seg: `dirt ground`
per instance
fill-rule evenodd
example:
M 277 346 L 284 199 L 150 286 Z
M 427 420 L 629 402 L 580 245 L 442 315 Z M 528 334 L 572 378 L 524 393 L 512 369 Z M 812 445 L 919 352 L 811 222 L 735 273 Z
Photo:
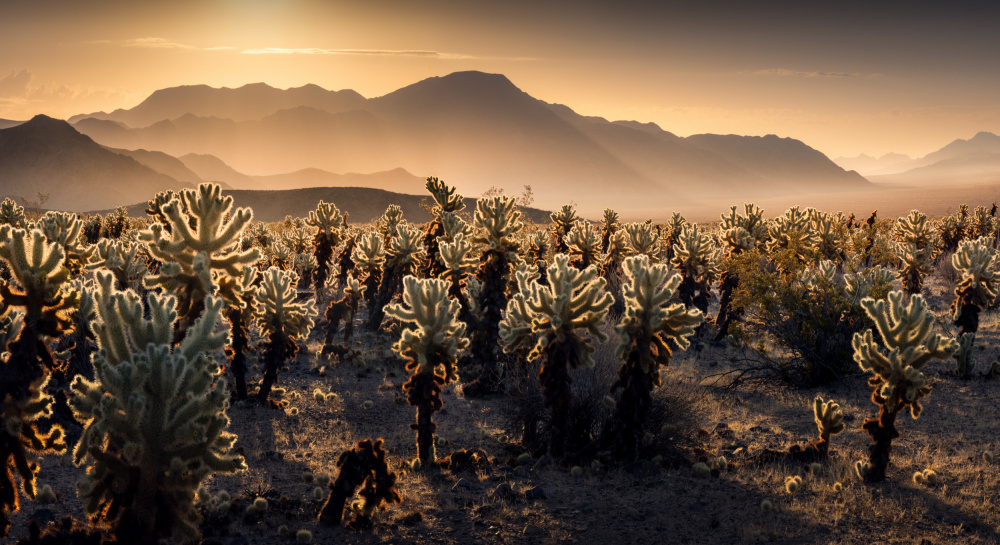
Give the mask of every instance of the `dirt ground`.
M 853 462 L 866 457 L 869 440 L 859 425 L 877 412 L 861 372 L 825 388 L 800 390 L 771 387 L 720 392 L 705 385 L 707 376 L 727 368 L 726 349 L 710 345 L 699 351 L 678 352 L 663 377 L 666 387 L 688 392 L 685 402 L 696 427 L 678 442 L 683 458 L 659 465 L 646 461 L 627 468 L 585 467 L 579 476 L 542 458 L 514 467 L 505 463 L 518 449 L 504 428 L 504 398 L 467 399 L 460 384 L 445 387 L 444 408 L 437 416 L 440 455 L 459 448 L 483 449 L 493 462 L 491 467 L 461 474 L 435 469 L 410 472 L 409 461 L 417 455 L 413 431 L 414 409 L 406 404 L 400 386 L 407 378 L 388 333 L 358 333 L 355 346 L 363 353 L 364 366 L 330 362 L 319 357 L 323 332 L 317 327 L 294 363 L 278 377 L 289 407 L 279 410 L 251 405 L 230 408 L 231 430 L 240 436 L 237 445 L 250 469 L 239 474 L 211 477 L 206 484 L 214 494 L 226 489 L 234 498 L 229 514 L 217 520 L 203 544 L 250 544 L 295 543 L 297 530 L 310 530 L 313 543 L 674 543 L 905 544 L 1000 543 L 1000 484 L 996 463 L 984 460 L 984 451 L 1000 456 L 1000 421 L 997 417 L 1000 384 L 979 377 L 965 382 L 949 375 L 953 362 L 932 362 L 926 372 L 939 378 L 919 420 L 901 416 L 887 482 L 865 485 L 853 474 Z M 325 498 L 314 499 L 315 482 L 305 482 L 303 472 L 336 474 L 339 453 L 367 437 L 384 437 L 391 468 L 398 473 L 402 503 L 375 514 L 373 531 L 361 532 L 319 524 L 317 516 Z M 757 452 L 814 440 L 816 431 L 810 403 L 817 394 L 841 403 L 848 429 L 833 438 L 830 459 L 815 476 L 800 465 L 783 463 L 757 465 L 745 463 Z M 29 516 L 43 521 L 68 515 L 83 517 L 83 506 L 76 497 L 75 483 L 84 471 L 71 465 L 67 457 L 45 459 L 38 483 L 51 485 L 61 499 L 50 505 L 26 503 L 15 517 L 12 538 L 23 537 Z M 998 358 L 998 315 L 985 313 L 976 342 L 977 374 Z M 946 317 L 952 289 L 941 268 L 924 289 L 944 331 L 955 334 Z M 701 455 L 724 456 L 731 464 L 717 476 L 696 477 L 690 465 Z M 930 467 L 940 476 L 935 487 L 914 484 L 912 474 Z M 244 512 L 257 495 L 269 500 L 265 515 L 252 518 Z M 803 487 L 795 494 L 786 493 L 783 480 L 789 475 L 803 475 Z M 612 343 L 599 349 L 598 357 L 613 358 Z M 315 390 L 336 395 L 318 401 Z M 761 508 L 765 500 L 774 507 L 768 512 Z

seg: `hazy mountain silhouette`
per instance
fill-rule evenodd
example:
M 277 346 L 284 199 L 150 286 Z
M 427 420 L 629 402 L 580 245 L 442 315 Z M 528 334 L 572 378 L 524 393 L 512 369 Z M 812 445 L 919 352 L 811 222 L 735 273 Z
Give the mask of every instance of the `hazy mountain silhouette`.
M 264 222 L 280 221 L 288 215 L 295 217 L 305 217 L 316 208 L 316 203 L 322 201 L 335 203 L 340 210 L 349 213 L 348 223 L 365 223 L 377 219 L 391 203 L 402 207 L 405 220 L 416 223 L 430 222 L 431 217 L 421 204 L 428 205 L 431 200 L 429 195 L 407 195 L 377 189 L 361 187 L 333 187 L 329 188 L 311 188 L 275 191 L 227 190 L 223 194 L 233 196 L 235 207 L 251 207 L 254 211 L 254 220 Z M 539 223 L 548 222 L 550 211 L 523 207 L 522 212 L 526 218 Z M 129 215 L 135 217 L 145 217 L 146 200 L 127 207 Z M 465 198 L 466 210 L 475 210 L 475 198 Z M 108 210 L 96 210 L 97 213 L 107 214 Z
M 416 176 L 401 168 L 395 169 L 389 171 L 366 174 L 351 173 L 341 174 L 332 173 L 319 169 L 311 168 L 285 174 L 252 177 L 261 185 L 276 190 L 288 189 L 322 187 L 370 187 L 403 194 L 416 195 L 424 194 L 426 190 L 425 185 L 426 177 Z
M 970 139 L 957 139 L 938 150 L 909 163 L 906 170 L 892 174 L 871 176 L 871 180 L 880 183 L 923 185 L 938 184 L 955 185 L 993 183 L 1000 182 L 1000 137 L 990 132 L 980 132 Z
M 238 121 L 259 120 L 280 110 L 303 106 L 307 106 L 330 112 L 337 112 L 360 108 L 365 101 L 364 97 L 352 90 L 329 91 L 313 84 L 282 90 L 271 87 L 263 83 L 255 83 L 236 88 L 213 88 L 206 85 L 179 86 L 156 91 L 136 107 L 127 110 L 119 109 L 110 113 L 98 112 L 69 118 L 73 123 L 87 117 L 116 121 L 135 128 L 146 127 L 160 121 L 173 119 L 189 114 L 201 117 L 220 117 Z
M 914 160 L 908 155 L 896 153 L 888 153 L 876 158 L 877 157 L 865 154 L 851 157 L 838 157 L 832 160 L 838 165 L 846 170 L 854 170 L 865 176 L 880 174 L 890 174 L 904 171 L 911 167 Z
M 682 139 L 654 125 L 580 116 L 567 107 L 536 100 L 501 75 L 476 72 L 463 72 L 427 79 L 380 97 L 365 100 L 359 95 L 331 106 L 299 98 L 301 88 L 284 91 L 249 85 L 253 90 L 269 97 L 285 96 L 257 109 L 254 120 L 246 107 L 236 117 L 231 106 L 217 108 L 208 98 L 225 91 L 201 86 L 168 89 L 155 93 L 139 107 L 104 116 L 116 122 L 146 124 L 143 128 L 131 128 L 105 120 L 78 117 L 77 128 L 105 145 L 130 149 L 155 149 L 177 156 L 192 154 L 212 154 L 240 172 L 256 176 L 314 168 L 332 172 L 383 172 L 398 169 L 441 177 L 469 196 L 478 195 L 493 185 L 518 194 L 522 185 L 531 184 L 538 204 L 549 209 L 574 200 L 589 214 L 605 207 L 634 207 L 640 198 L 646 205 L 663 198 L 677 204 L 702 197 L 704 192 L 728 201 L 766 193 L 847 190 L 871 186 L 863 177 L 839 168 L 820 153 L 792 138 L 701 135 Z M 271 111 L 279 102 L 290 107 Z M 309 93 L 323 95 L 314 85 Z
M 131 150 L 107 148 L 115 153 L 133 158 L 141 164 L 155 171 L 168 176 L 178 181 L 196 185 L 206 181 L 177 158 L 162 152 L 149 151 L 141 149 L 137 150 Z M 228 184 L 220 184 L 225 188 L 232 189 Z
M 4 129 L 16 126 L 25 122 L 19 121 L 3 119 L 0 119 L 0 129 Z
M 39 114 L 29 121 L 11 128 L 0 129 L 0 196 L 25 197 L 34 200 L 39 192 L 50 196 L 44 204 L 46 208 L 75 211 L 114 207 L 148 199 L 158 191 L 193 186 L 155 171 L 132 158 L 114 152 L 96 143 L 90 138 L 77 132 L 69 123 Z
M 237 171 L 220 159 L 212 155 L 202 154 L 187 154 L 178 158 L 186 167 L 193 171 L 204 180 L 228 185 L 234 189 L 261 189 L 265 187 L 251 177 Z

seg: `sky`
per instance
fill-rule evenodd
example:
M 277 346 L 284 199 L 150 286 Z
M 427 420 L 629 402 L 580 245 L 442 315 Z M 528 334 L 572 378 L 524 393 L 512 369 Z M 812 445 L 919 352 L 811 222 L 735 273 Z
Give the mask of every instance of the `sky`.
M 170 0 L 1 0 L 0 5 L 0 119 L 27 119 L 40 112 L 60 119 L 83 113 L 133 107 L 158 88 L 189 84 L 234 87 L 261 81 L 282 89 L 313 83 L 332 90 L 353 89 L 367 97 L 378 96 L 425 78 L 468 69 L 503 74 L 534 98 L 568 105 L 580 114 L 652 122 L 678 135 L 712 133 L 793 137 L 833 157 L 896 152 L 920 157 L 958 138 L 970 138 L 979 131 L 1000 132 L 1000 2 L 854 1 L 673 1 L 513 0 L 485 2 L 474 0 Z

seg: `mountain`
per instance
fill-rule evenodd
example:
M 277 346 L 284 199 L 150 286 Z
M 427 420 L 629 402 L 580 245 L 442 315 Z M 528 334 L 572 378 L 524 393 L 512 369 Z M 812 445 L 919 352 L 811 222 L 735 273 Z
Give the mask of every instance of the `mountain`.
M 16 126 L 25 123 L 22 121 L 17 121 L 4 119 L 0 119 L 0 129 L 4 129 Z
M 178 158 L 185 166 L 196 173 L 201 179 L 222 184 L 226 184 L 236 189 L 263 189 L 261 185 L 251 177 L 237 171 L 220 159 L 211 155 L 193 153 L 184 155 Z
M 290 214 L 295 217 L 306 217 L 310 211 L 315 210 L 318 201 L 334 202 L 340 210 L 349 214 L 349 223 L 366 223 L 379 218 L 391 203 L 402 207 L 404 219 L 414 223 L 424 223 L 431 219 L 430 214 L 420 205 L 431 198 L 427 196 L 399 194 L 378 189 L 353 187 L 334 187 L 330 188 L 310 188 L 274 191 L 230 190 L 222 194 L 234 197 L 234 207 L 249 207 L 254 210 L 254 221 L 269 222 L 280 221 Z M 521 208 L 526 218 L 539 223 L 548 222 L 550 212 L 534 208 Z M 126 207 L 131 217 L 145 217 L 146 200 Z M 465 198 L 466 211 L 475 211 L 475 198 Z M 105 214 L 110 210 L 96 210 L 95 213 Z
M 118 154 L 97 144 L 90 138 L 77 132 L 68 122 L 40 115 L 18 126 L 0 130 L 0 196 L 34 198 L 39 192 L 49 196 L 44 203 L 45 208 L 74 211 L 108 208 L 146 200 L 159 191 L 193 186 L 152 170 L 131 157 Z
M 98 112 L 69 118 L 72 124 L 86 117 L 114 121 L 136 128 L 146 127 L 162 120 L 172 120 L 187 114 L 202 117 L 220 117 L 238 121 L 259 120 L 280 110 L 302 106 L 306 106 L 330 112 L 347 111 L 361 107 L 365 99 L 353 90 L 329 91 L 312 84 L 285 90 L 276 89 L 263 83 L 255 83 L 236 88 L 213 88 L 206 85 L 179 86 L 156 91 L 134 108 L 127 110 L 119 109 L 110 113 Z
M 429 78 L 377 98 L 365 99 L 359 96 L 331 105 L 297 96 L 302 88 L 283 91 L 257 86 L 218 90 L 204 87 L 174 88 L 155 93 L 135 109 L 118 111 L 101 119 L 77 116 L 75 126 L 105 146 L 159 150 L 175 156 L 211 154 L 240 172 L 257 176 L 317 169 L 329 172 L 384 172 L 396 169 L 440 177 L 466 195 L 479 195 L 494 186 L 518 194 L 523 185 L 531 185 L 538 205 L 550 209 L 574 201 L 582 213 L 597 215 L 605 206 L 620 209 L 665 202 L 678 206 L 707 199 L 729 202 L 774 193 L 856 190 L 872 186 L 857 173 L 847 172 L 804 143 L 789 138 L 704 135 L 681 138 L 653 124 L 581 116 L 567 106 L 542 102 L 522 91 L 503 75 L 460 71 L 446 76 Z M 270 98 L 267 106 L 239 109 L 207 100 L 223 92 L 244 91 L 248 87 Z M 272 179 L 275 184 L 301 183 L 286 177 Z M 297 174 L 300 180 L 309 179 L 309 171 Z M 311 94 L 324 96 L 319 88 L 310 89 Z M 271 111 L 279 104 L 289 107 Z
M 179 159 L 162 152 L 153 152 L 141 149 L 137 150 L 130 150 L 107 148 L 115 153 L 132 158 L 141 164 L 155 171 L 168 176 L 178 181 L 185 182 L 196 185 L 206 181 L 189 168 Z M 231 188 L 223 185 L 224 189 Z
M 273 190 L 318 187 L 362 187 L 375 188 L 398 193 L 412 195 L 424 195 L 426 191 L 425 184 L 426 178 L 416 176 L 401 168 L 388 171 L 369 174 L 348 173 L 344 174 L 335 174 L 319 169 L 311 168 L 285 174 L 253 177 L 258 184 Z
M 987 132 L 980 132 L 970 139 L 957 139 L 938 150 L 910 162 L 907 169 L 901 172 L 870 176 L 871 180 L 878 183 L 913 185 L 944 185 L 951 186 L 1000 182 L 1000 136 Z
M 905 171 L 910 167 L 913 160 L 910 156 L 904 154 L 894 153 L 888 153 L 876 158 L 866 154 L 862 154 L 852 157 L 838 157 L 833 160 L 835 163 L 846 170 L 853 170 L 865 176 L 872 174 L 890 174 Z

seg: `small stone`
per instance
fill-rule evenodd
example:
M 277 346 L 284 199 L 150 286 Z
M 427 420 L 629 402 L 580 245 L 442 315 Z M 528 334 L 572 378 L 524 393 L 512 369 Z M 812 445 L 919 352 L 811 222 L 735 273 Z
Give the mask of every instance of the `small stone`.
M 540 486 L 536 486 L 525 491 L 525 498 L 529 500 L 539 500 L 544 499 L 547 497 L 544 489 Z
M 510 484 L 505 482 L 498 485 L 491 494 L 491 497 L 495 500 L 509 501 L 516 498 L 516 494 Z
M 530 524 L 525 526 L 522 532 L 522 536 L 529 537 L 538 536 L 544 533 L 544 530 L 537 526 Z

